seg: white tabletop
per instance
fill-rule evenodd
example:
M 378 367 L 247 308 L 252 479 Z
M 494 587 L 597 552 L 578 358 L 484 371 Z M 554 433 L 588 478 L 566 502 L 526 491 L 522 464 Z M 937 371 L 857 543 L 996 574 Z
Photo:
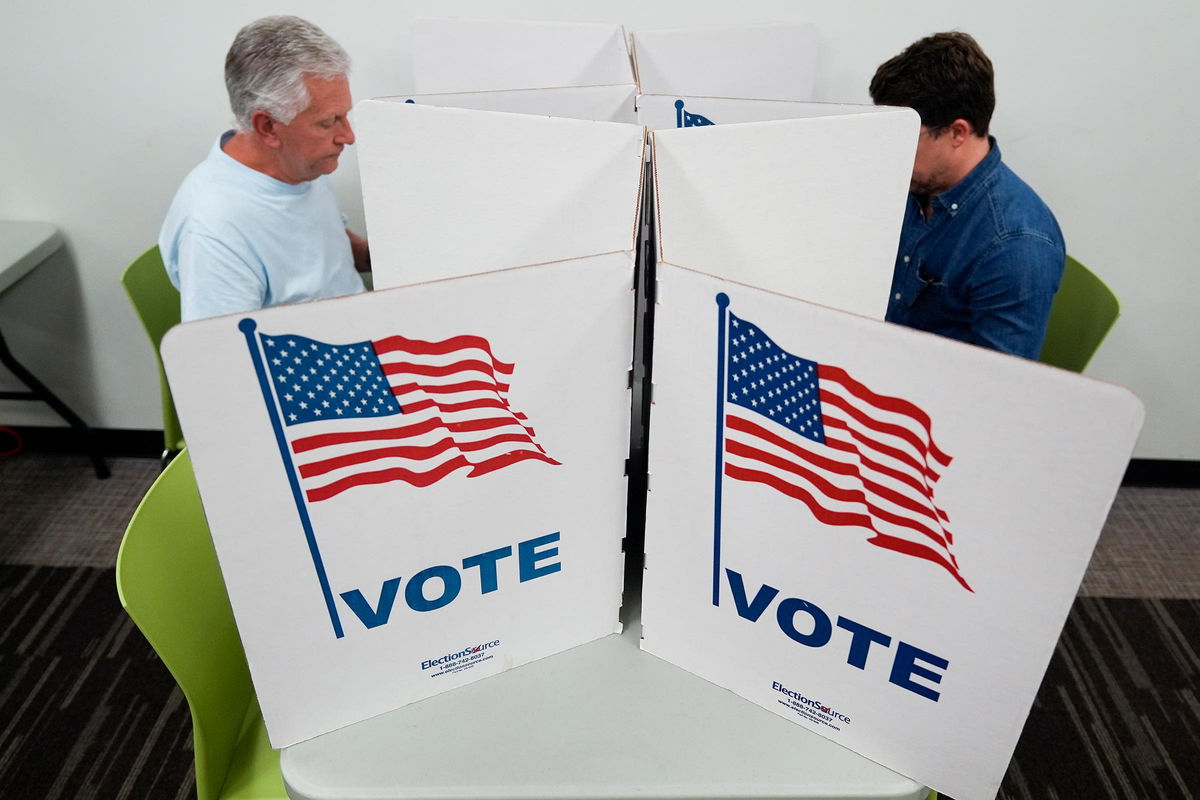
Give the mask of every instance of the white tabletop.
M 2 292 L 34 268 L 63 244 L 62 239 L 56 228 L 51 224 L 43 222 L 35 222 L 0 220 L 0 292 Z
M 571 798 L 606 800 L 617 798 L 797 798 L 923 800 L 928 789 L 639 649 L 640 623 L 635 619 L 626 631 L 284 749 L 281 756 L 282 774 L 294 800 L 466 799 Z

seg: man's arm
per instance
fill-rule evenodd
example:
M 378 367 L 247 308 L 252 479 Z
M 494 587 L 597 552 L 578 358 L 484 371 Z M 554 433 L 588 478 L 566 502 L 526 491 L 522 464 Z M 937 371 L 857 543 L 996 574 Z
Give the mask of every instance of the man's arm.
M 1039 357 L 1054 296 L 1062 276 L 1065 254 L 1057 243 L 1042 235 L 1025 233 L 1000 240 L 989 247 L 972 270 L 968 289 L 975 343 L 992 349 L 1035 360 Z
M 346 232 L 350 242 L 354 260 L 355 269 L 359 272 L 371 272 L 371 264 L 369 248 L 367 239 L 356 234 L 347 229 Z
M 182 321 L 187 321 L 259 309 L 264 306 L 266 295 L 265 280 L 258 269 L 248 264 L 221 241 L 203 234 L 188 233 L 181 238 L 179 246 L 179 271 Z

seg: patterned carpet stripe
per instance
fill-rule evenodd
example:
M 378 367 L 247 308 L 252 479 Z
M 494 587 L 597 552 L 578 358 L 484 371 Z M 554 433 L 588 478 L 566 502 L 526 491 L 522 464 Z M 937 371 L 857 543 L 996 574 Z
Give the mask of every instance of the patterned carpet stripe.
M 1005 800 L 1161 798 L 1165 800 L 1200 799 L 1200 664 L 1200 600 L 1079 597 L 1071 613 L 1019 743 L 999 797 Z
M 0 670 L 0 797 L 21 800 L 160 798 L 194 798 L 190 714 L 171 677 L 119 605 L 112 569 L 0 565 Z

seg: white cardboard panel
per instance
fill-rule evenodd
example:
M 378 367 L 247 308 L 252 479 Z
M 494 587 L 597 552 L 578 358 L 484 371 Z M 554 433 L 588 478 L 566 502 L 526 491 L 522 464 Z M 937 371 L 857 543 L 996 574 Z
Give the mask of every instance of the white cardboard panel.
M 178 325 L 164 339 L 163 356 L 192 456 L 204 506 L 272 744 L 282 747 L 614 632 L 621 600 L 629 405 L 627 378 L 631 350 L 632 258 L 626 252 L 576 262 L 538 266 Z M 345 344 L 377 342 L 403 410 L 397 415 L 329 419 L 334 410 L 365 397 L 367 379 L 348 375 Z M 489 369 L 476 341 L 426 346 L 466 335 L 486 338 L 494 359 L 514 366 Z M 315 356 L 300 336 L 342 349 Z M 440 480 L 402 479 L 402 470 L 424 474 L 441 467 Z M 249 342 L 267 355 L 258 377 Z M 418 341 L 388 356 L 396 336 Z M 255 322 L 261 341 L 239 327 L 244 317 Z M 500 385 L 496 390 L 472 389 L 471 380 Z M 478 441 L 493 434 L 506 437 L 482 449 Z M 294 492 L 286 464 L 300 471 Z M 272 423 L 271 411 L 295 424 Z M 305 466 L 318 460 L 335 469 Z
M 363 197 L 376 287 L 388 287 L 493 270 L 634 249 L 645 136 L 641 126 L 425 106 L 393 100 L 370 100 L 357 105 Z
M 759 25 L 650 31 L 637 31 L 632 34 L 635 67 L 641 91 L 648 94 L 696 95 L 775 100 L 812 100 L 815 77 L 818 45 L 817 28 L 808 24 Z
M 630 84 L 607 86 L 566 87 L 559 88 L 413 95 L 396 98 L 422 105 L 517 113 L 585 120 L 639 124 L 635 105 L 636 87 Z
M 994 798 L 1120 481 L 1145 413 L 1138 399 L 1125 389 L 1006 355 L 769 293 L 671 266 L 659 267 L 643 615 L 643 648 L 903 774 L 962 800 Z M 724 337 L 719 330 L 718 292 L 731 298 Z M 883 423 L 855 422 L 847 408 Z M 729 399 L 734 393 L 758 406 L 745 408 Z M 718 374 L 719 358 L 728 366 L 724 383 Z
M 413 23 L 411 41 L 414 84 L 417 94 L 619 84 L 633 84 L 632 67 L 622 27 L 608 24 L 419 18 Z
M 861 114 L 866 110 L 863 105 L 765 100 L 750 100 L 722 97 L 708 97 L 646 94 L 637 96 L 637 121 L 652 130 L 767 121 L 786 119 L 801 119 Z
M 653 131 L 661 260 L 834 307 L 881 319 L 885 313 L 919 125 L 918 117 L 912 110 L 863 106 L 861 114 L 706 127 Z

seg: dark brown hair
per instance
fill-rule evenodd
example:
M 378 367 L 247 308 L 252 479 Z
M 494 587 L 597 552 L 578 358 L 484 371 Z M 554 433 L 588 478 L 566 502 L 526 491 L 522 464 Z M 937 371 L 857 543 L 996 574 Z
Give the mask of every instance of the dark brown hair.
M 923 125 L 936 133 L 960 118 L 968 121 L 976 135 L 986 136 L 995 104 L 993 65 L 973 37 L 963 32 L 945 32 L 935 34 L 913 43 L 902 52 L 880 65 L 870 83 L 869 92 L 875 104 L 913 107 L 919 115 Z

